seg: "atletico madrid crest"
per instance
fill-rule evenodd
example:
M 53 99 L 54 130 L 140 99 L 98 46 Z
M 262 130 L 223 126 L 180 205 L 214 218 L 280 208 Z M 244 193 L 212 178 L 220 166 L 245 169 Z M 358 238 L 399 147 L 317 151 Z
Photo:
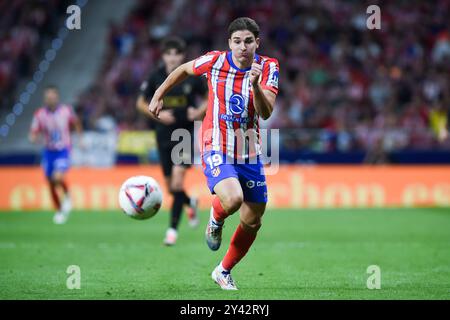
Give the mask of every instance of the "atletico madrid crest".
M 214 168 L 212 171 L 212 175 L 213 177 L 217 177 L 221 172 L 220 168 L 218 167 Z

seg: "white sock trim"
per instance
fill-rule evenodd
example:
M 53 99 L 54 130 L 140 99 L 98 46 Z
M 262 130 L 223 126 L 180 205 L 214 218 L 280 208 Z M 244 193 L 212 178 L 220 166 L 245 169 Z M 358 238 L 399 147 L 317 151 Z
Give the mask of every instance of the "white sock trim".
M 219 271 L 222 272 L 224 272 L 229 273 L 230 271 L 224 268 L 222 264 L 222 263 L 221 261 L 219 265 L 218 268 L 219 266 Z
M 214 209 L 212 206 L 211 210 L 211 214 L 210 218 L 213 223 L 219 226 L 223 225 L 224 222 L 223 221 L 221 222 L 217 221 L 214 217 Z
M 212 218 L 212 222 L 217 225 L 220 226 L 224 223 L 222 222 L 218 222 L 213 216 Z

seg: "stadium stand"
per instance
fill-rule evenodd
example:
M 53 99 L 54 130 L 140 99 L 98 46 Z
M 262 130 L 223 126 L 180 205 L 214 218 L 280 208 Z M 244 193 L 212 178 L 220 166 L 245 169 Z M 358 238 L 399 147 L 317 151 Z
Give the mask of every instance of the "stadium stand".
M 365 159 L 370 162 L 388 161 L 385 156 L 374 156 L 380 152 L 390 152 L 407 149 L 430 150 L 450 150 L 449 139 L 440 139 L 435 118 L 448 118 L 450 102 L 450 24 L 444 12 L 448 11 L 449 1 L 424 2 L 412 1 L 395 6 L 383 3 L 382 30 L 367 31 L 365 9 L 369 2 L 305 1 L 291 1 L 279 2 L 268 0 L 244 2 L 237 1 L 228 3 L 205 1 L 194 7 L 185 2 L 175 26 L 159 19 L 171 10 L 174 2 L 162 1 L 139 1 L 134 9 L 121 25 L 111 25 L 109 47 L 98 81 L 80 97 L 77 107 L 88 127 L 95 127 L 92 121 L 106 114 L 116 119 L 119 128 L 145 129 L 148 125 L 135 111 L 134 102 L 140 84 L 150 70 L 154 68 L 158 58 L 158 42 L 163 36 L 177 34 L 189 42 L 189 59 L 197 56 L 213 48 L 225 50 L 227 46 L 225 25 L 235 17 L 243 15 L 254 17 L 260 23 L 262 30 L 262 45 L 260 52 L 277 57 L 281 64 L 281 91 L 274 114 L 265 126 L 282 129 L 282 148 L 288 150 L 307 150 L 313 152 L 331 152 L 372 151 Z
M 1 98 L 0 103 L 0 114 L 4 113 L 6 109 L 10 109 L 15 102 L 17 88 L 21 80 L 31 76 L 35 70 L 38 62 L 39 53 L 44 49 L 43 46 L 49 38 L 55 34 L 58 29 L 62 16 L 70 2 L 67 0 L 35 1 L 17 0 L 19 1 L 0 1 L 0 8 L 1 15 L 0 24 L 0 94 Z
M 281 155 L 286 161 L 341 162 L 358 162 L 379 163 L 403 161 L 410 158 L 401 156 L 403 151 L 425 158 L 449 162 L 450 140 L 444 129 L 449 123 L 450 111 L 450 21 L 446 15 L 450 5 L 446 0 L 432 2 L 414 1 L 392 3 L 385 1 L 320 1 L 303 0 L 278 2 L 273 0 L 255 1 L 196 1 L 195 7 L 188 1 L 137 0 L 125 19 L 118 23 L 110 22 L 107 48 L 97 75 L 77 98 L 74 105 L 87 130 L 97 130 L 113 127 L 117 130 L 143 130 L 151 128 L 151 123 L 136 112 L 135 101 L 141 83 L 150 71 L 156 68 L 159 60 L 159 41 L 167 35 L 179 35 L 188 42 L 188 58 L 194 58 L 212 49 L 227 50 L 226 27 L 229 21 L 238 16 L 250 16 L 260 23 L 262 43 L 260 52 L 278 58 L 281 66 L 280 93 L 274 113 L 262 126 L 269 128 L 280 128 Z M 31 43 L 14 55 L 7 53 L 8 46 L 2 41 L 0 53 L 0 92 L 10 92 L 18 77 L 29 74 L 33 60 L 29 50 L 38 50 L 36 37 L 51 32 L 52 23 L 48 22 L 58 10 L 49 9 L 59 7 L 65 1 L 49 1 L 52 5 L 43 10 L 28 6 L 24 0 L 13 3 L 30 8 L 20 13 L 24 24 L 4 29 L 0 36 L 16 43 Z M 377 3 L 382 7 L 382 30 L 366 30 L 366 6 Z M 13 5 L 1 23 L 6 26 L 18 15 Z M 13 100 L 10 93 L 8 98 L 2 99 L 2 105 L 10 106 Z M 36 28 L 28 28 L 26 23 L 35 23 Z

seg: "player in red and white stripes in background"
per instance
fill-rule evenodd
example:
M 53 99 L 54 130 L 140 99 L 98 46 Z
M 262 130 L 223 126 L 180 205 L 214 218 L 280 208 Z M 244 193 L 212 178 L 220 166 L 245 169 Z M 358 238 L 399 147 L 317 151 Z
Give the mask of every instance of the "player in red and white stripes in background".
M 39 140 L 39 136 L 43 138 L 44 149 L 42 155 L 42 165 L 49 184 L 51 196 L 55 207 L 57 211 L 54 216 L 53 221 L 57 224 L 64 224 L 67 220 L 72 206 L 69 194 L 69 189 L 65 179 L 65 175 L 70 166 L 71 132 L 73 127 L 80 136 L 82 130 L 82 126 L 71 106 L 59 103 L 59 93 L 57 87 L 53 86 L 48 86 L 44 92 L 44 106 L 36 110 L 32 122 L 29 136 L 30 142 L 37 143 Z
M 261 147 L 259 139 L 259 117 L 266 119 L 271 116 L 278 91 L 279 64 L 276 59 L 256 54 L 256 50 L 260 44 L 259 27 L 253 19 L 244 17 L 234 20 L 228 27 L 230 52 L 213 51 L 180 66 L 171 73 L 156 91 L 149 105 L 149 111 L 157 117 L 161 109 L 164 95 L 190 75 L 207 76 L 209 93 L 208 104 L 200 135 L 203 170 L 212 194 L 216 194 L 213 200 L 210 216 L 206 231 L 206 241 L 211 250 L 219 250 L 222 230 L 225 218 L 240 209 L 240 222 L 231 240 L 230 246 L 222 261 L 212 272 L 212 279 L 226 290 L 238 290 L 229 272 L 245 255 L 254 241 L 261 226 L 261 220 L 265 210 L 267 199 L 267 188 L 263 167 L 260 161 Z

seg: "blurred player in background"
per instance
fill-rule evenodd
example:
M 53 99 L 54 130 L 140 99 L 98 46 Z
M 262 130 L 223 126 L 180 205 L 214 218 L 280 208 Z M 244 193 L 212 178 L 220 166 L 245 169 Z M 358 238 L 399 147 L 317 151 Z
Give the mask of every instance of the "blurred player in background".
M 155 93 L 156 89 L 160 86 L 169 74 L 183 63 L 185 59 L 185 42 L 176 36 L 165 40 L 162 45 L 162 55 L 163 65 L 151 74 L 148 79 L 141 86 L 141 92 L 137 102 L 137 109 L 155 120 L 155 129 L 160 160 L 167 187 L 173 197 L 170 224 L 163 243 L 169 245 L 174 245 L 178 237 L 178 228 L 182 211 L 184 205 L 188 206 L 187 212 L 190 226 L 195 228 L 199 222 L 197 212 L 197 199 L 187 195 L 184 189 L 185 172 L 192 162 L 192 155 L 185 151 L 180 157 L 185 160 L 181 165 L 174 165 L 171 156 L 173 147 L 180 142 L 171 140 L 172 132 L 180 128 L 186 129 L 190 132 L 191 146 L 193 145 L 194 127 L 193 121 L 203 118 L 206 107 L 205 102 L 200 108 L 196 108 L 197 100 L 205 98 L 207 91 L 206 83 L 201 78 L 189 77 L 183 85 L 174 86 L 166 95 L 163 102 L 163 108 L 157 119 L 148 110 L 148 103 Z
M 207 112 L 202 125 L 201 141 L 202 163 L 211 193 L 215 194 L 206 231 L 206 240 L 210 250 L 218 250 L 220 246 L 222 230 L 225 218 L 240 209 L 240 222 L 233 236 L 228 250 L 222 261 L 212 272 L 212 279 L 225 290 L 238 290 L 230 274 L 231 269 L 245 256 L 256 237 L 267 202 L 267 189 L 263 167 L 260 161 L 261 148 L 259 140 L 259 117 L 266 119 L 271 116 L 278 91 L 279 65 L 277 60 L 256 54 L 256 50 L 259 46 L 259 26 L 251 18 L 238 18 L 231 23 L 228 30 L 230 51 L 224 52 L 212 51 L 175 69 L 155 92 L 148 109 L 156 116 L 161 117 L 163 102 L 168 92 L 191 75 L 206 75 L 208 80 L 209 94 Z
M 60 103 L 58 89 L 54 86 L 48 86 L 44 92 L 44 106 L 40 108 L 35 112 L 30 129 L 29 138 L 32 143 L 37 143 L 40 137 L 43 137 L 45 145 L 42 156 L 42 165 L 47 179 L 49 183 L 50 192 L 56 211 L 53 220 L 55 224 L 62 224 L 66 222 L 70 213 L 72 207 L 67 183 L 65 179 L 65 175 L 69 168 L 70 164 L 71 130 L 73 127 L 79 135 L 82 133 L 82 126 L 71 106 Z

